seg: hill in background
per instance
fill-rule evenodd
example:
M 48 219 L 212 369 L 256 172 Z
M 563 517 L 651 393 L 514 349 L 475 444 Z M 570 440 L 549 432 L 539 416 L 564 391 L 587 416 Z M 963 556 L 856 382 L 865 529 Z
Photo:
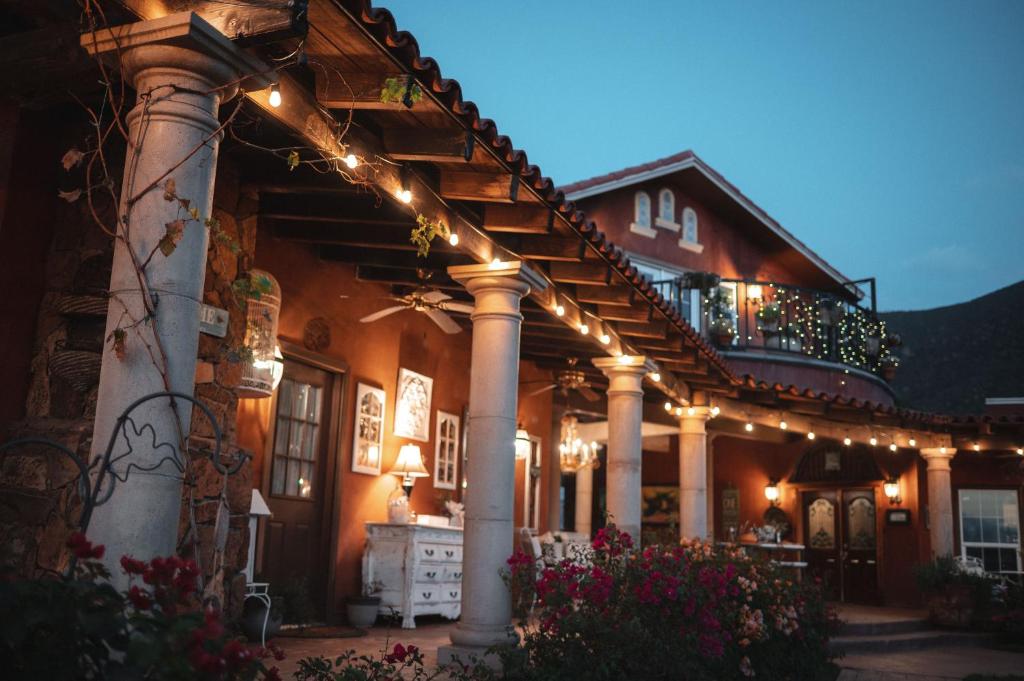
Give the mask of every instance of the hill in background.
M 955 414 L 982 413 L 986 397 L 1024 397 L 1024 280 L 965 303 L 920 311 L 879 313 L 891 332 L 898 333 L 903 338 L 902 361 L 892 386 L 901 406 L 926 411 Z

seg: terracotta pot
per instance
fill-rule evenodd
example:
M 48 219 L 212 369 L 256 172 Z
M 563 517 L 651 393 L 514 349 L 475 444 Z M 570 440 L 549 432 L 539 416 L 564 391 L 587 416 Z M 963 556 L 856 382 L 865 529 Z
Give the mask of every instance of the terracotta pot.
M 948 584 L 940 591 L 929 593 L 926 599 L 929 611 L 929 621 L 936 626 L 954 628 L 966 628 L 970 626 L 973 618 L 974 605 L 973 590 L 971 586 L 960 584 Z
M 726 347 L 731 346 L 734 336 L 733 334 L 729 333 L 715 333 L 714 336 L 716 342 L 719 346 Z

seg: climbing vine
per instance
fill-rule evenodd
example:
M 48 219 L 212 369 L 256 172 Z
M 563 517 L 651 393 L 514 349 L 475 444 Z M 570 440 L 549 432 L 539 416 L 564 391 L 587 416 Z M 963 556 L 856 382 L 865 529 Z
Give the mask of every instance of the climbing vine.
M 417 255 L 424 258 L 429 255 L 432 240 L 436 237 L 448 239 L 451 233 L 449 228 L 443 221 L 435 219 L 431 219 L 422 214 L 417 214 L 417 226 L 411 231 L 410 240 L 417 248 Z

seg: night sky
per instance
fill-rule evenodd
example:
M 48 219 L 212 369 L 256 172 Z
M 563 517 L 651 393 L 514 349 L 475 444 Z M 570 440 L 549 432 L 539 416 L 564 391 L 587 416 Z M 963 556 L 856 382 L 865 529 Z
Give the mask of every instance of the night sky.
M 928 308 L 965 301 L 1024 278 L 1024 2 L 682 2 L 377 0 L 394 12 L 400 28 L 414 32 L 423 53 L 438 60 L 445 76 L 459 79 L 465 95 L 559 185 L 691 149 L 809 246 L 851 278 L 877 276 L 882 310 Z

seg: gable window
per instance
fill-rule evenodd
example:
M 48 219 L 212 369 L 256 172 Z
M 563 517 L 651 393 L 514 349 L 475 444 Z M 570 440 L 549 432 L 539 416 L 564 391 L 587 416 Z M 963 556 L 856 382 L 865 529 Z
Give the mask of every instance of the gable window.
M 959 497 L 961 550 L 961 556 L 976 558 L 982 562 L 987 572 L 1017 572 L 1021 571 L 1020 514 L 1016 490 L 997 490 L 961 489 L 958 493 Z
M 703 252 L 703 247 L 698 241 L 698 219 L 695 210 L 688 206 L 683 209 L 682 216 L 682 233 L 678 245 L 683 248 L 699 253 Z
M 656 220 L 656 226 L 662 228 L 675 232 L 679 232 L 680 228 L 679 223 L 675 222 L 675 198 L 673 193 L 669 188 L 664 188 L 659 191 L 659 214 Z
M 650 196 L 645 192 L 639 191 L 635 193 L 634 202 L 634 220 L 629 227 L 631 231 L 649 238 L 654 238 L 657 233 L 651 228 L 651 201 Z

